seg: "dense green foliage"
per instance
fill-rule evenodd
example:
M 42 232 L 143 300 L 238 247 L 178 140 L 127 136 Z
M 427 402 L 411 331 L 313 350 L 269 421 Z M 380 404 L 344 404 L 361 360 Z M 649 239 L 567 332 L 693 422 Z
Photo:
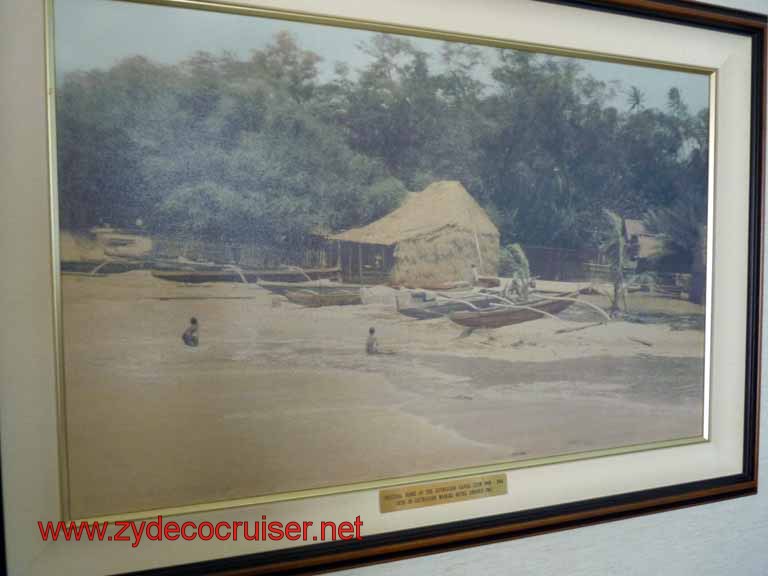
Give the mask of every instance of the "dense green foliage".
M 316 230 L 336 230 L 368 223 L 395 208 L 409 190 L 419 190 L 434 180 L 457 179 L 484 206 L 501 230 L 503 244 L 515 242 L 571 248 L 598 246 L 603 209 L 638 219 L 651 213 L 658 226 L 670 225 L 679 204 L 689 205 L 694 228 L 706 220 L 707 113 L 690 114 L 676 89 L 670 89 L 668 110 L 646 109 L 642 92 L 633 87 L 625 111 L 612 106 L 613 89 L 584 72 L 575 60 L 445 43 L 440 53 L 425 53 L 401 36 L 375 35 L 361 49 L 368 54 L 367 64 L 357 71 L 339 63 L 334 74 L 321 74 L 318 55 L 302 49 L 293 37 L 281 32 L 267 48 L 254 51 L 248 60 L 202 53 L 176 65 L 160 65 L 139 57 L 123 60 L 110 69 L 70 73 L 60 83 L 57 100 L 61 223 L 71 229 L 104 223 L 128 227 L 139 219 L 153 232 L 193 234 L 209 239 L 274 241 Z

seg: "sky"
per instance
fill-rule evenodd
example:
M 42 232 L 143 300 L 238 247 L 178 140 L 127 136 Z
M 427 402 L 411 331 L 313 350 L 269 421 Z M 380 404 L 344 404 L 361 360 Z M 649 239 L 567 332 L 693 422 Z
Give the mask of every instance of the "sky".
M 270 43 L 276 33 L 284 29 L 293 34 L 302 48 L 315 52 L 323 58 L 320 67 L 321 75 L 330 76 L 336 62 L 346 62 L 352 69 L 365 66 L 370 58 L 356 47 L 370 38 L 372 32 L 256 17 L 124 2 L 117 0 L 55 0 L 54 8 L 55 36 L 55 66 L 59 76 L 75 70 L 98 68 L 106 69 L 124 57 L 142 55 L 155 62 L 171 64 L 181 61 L 198 51 L 205 51 L 217 54 L 228 51 L 244 59 L 248 57 L 251 50 L 262 48 Z M 578 59 L 585 71 L 597 79 L 617 85 L 617 94 L 610 103 L 620 109 L 628 107 L 625 91 L 631 86 L 638 86 L 646 96 L 645 107 L 665 108 L 669 88 L 677 87 L 690 110 L 695 112 L 708 105 L 708 78 L 703 75 L 591 60 Z M 412 43 L 429 54 L 438 55 L 441 41 L 413 37 Z M 485 48 L 493 62 L 495 48 Z M 477 75 L 485 80 L 489 76 L 480 70 Z

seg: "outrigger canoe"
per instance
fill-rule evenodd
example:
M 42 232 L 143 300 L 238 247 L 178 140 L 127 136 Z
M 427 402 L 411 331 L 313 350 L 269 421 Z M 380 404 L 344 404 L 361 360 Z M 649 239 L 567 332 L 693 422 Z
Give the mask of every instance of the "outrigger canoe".
M 290 268 L 270 270 L 243 269 L 233 266 L 197 266 L 193 268 L 181 269 L 167 269 L 166 265 L 162 268 L 152 270 L 153 276 L 165 280 L 188 283 L 227 282 L 256 283 L 268 278 L 277 284 L 300 285 L 305 281 L 318 281 L 322 278 L 328 278 L 338 274 L 338 269 L 310 269 Z
M 257 285 L 273 293 L 284 295 L 289 292 L 308 291 L 319 293 L 346 291 L 352 292 L 356 291 L 359 293 L 360 285 L 336 283 L 326 280 L 316 280 L 318 281 L 294 282 L 279 282 L 259 281 Z
M 574 304 L 579 294 L 578 292 L 563 293 L 519 304 L 494 306 L 488 309 L 453 312 L 448 317 L 455 323 L 468 328 L 496 328 L 538 319 L 550 315 L 555 315 L 565 310 Z
M 420 320 L 439 318 L 455 312 L 487 308 L 494 302 L 501 300 L 494 295 L 481 293 L 463 294 L 448 297 L 438 294 L 432 300 L 424 297 L 425 293 L 415 293 L 411 298 L 416 301 L 405 306 L 401 305 L 399 299 L 396 299 L 397 308 L 398 312 L 406 316 Z
M 243 282 L 242 274 L 234 270 L 227 270 L 216 269 L 212 270 L 152 270 L 152 275 L 163 280 L 185 283 L 233 282 Z
M 294 303 L 309 307 L 356 305 L 362 304 L 362 300 L 359 288 L 356 292 L 348 291 L 327 292 L 323 293 L 313 292 L 309 290 L 291 291 L 285 293 L 284 296 L 290 301 Z

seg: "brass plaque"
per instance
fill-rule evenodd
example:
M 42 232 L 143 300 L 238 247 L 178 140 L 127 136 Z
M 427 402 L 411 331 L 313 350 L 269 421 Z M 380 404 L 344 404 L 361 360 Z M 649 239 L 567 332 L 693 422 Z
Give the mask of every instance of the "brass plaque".
M 380 512 L 385 513 L 450 503 L 507 494 L 507 478 L 505 473 L 461 478 L 447 481 L 409 485 L 379 490 Z

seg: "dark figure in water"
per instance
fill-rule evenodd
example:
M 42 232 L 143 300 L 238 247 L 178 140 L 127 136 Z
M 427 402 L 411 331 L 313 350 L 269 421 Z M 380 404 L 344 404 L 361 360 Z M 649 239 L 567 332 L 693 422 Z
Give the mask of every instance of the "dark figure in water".
M 182 336 L 182 339 L 185 345 L 193 347 L 197 347 L 199 342 L 198 331 L 198 320 L 193 316 L 190 320 L 190 324 L 184 332 Z
M 379 353 L 377 337 L 375 335 L 375 328 L 370 326 L 369 330 L 369 334 L 366 343 L 366 354 L 375 354 Z

